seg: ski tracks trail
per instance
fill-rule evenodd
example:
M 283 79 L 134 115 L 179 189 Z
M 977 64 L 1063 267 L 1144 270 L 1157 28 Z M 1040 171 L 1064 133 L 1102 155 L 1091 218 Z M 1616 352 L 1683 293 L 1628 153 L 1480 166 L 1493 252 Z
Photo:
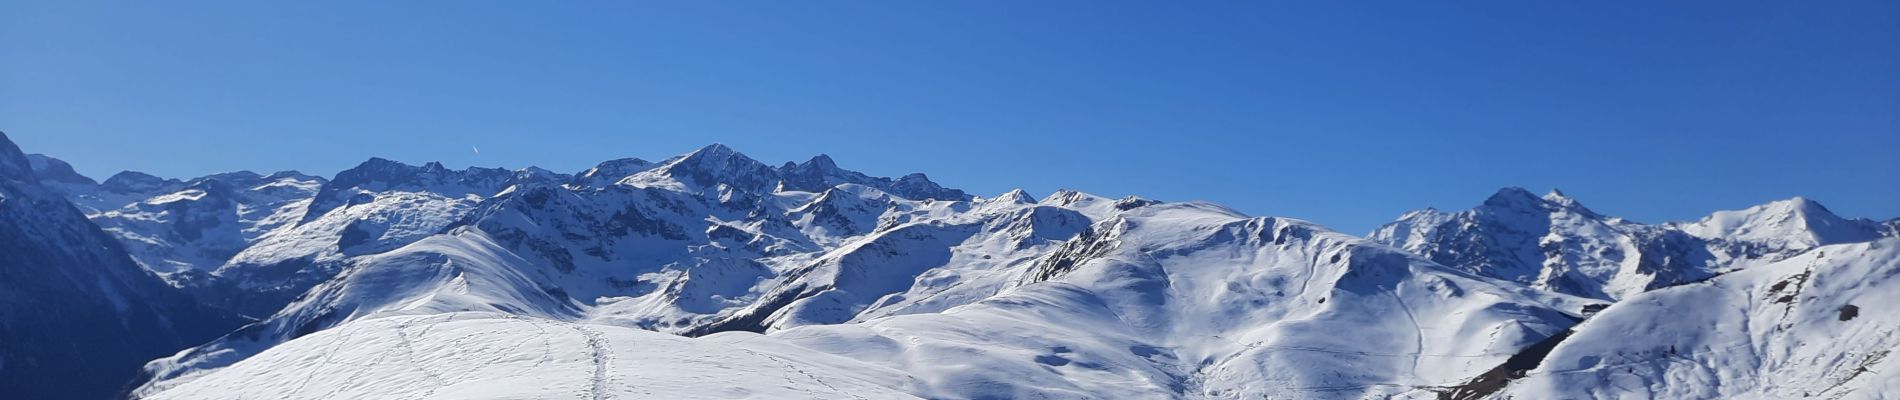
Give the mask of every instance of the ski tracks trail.
M 608 373 L 609 365 L 614 357 L 608 339 L 599 331 L 578 323 L 572 323 L 568 326 L 584 336 L 593 366 L 586 392 L 582 397 L 583 399 L 600 400 L 608 399 L 614 397 L 605 389 L 609 382 Z

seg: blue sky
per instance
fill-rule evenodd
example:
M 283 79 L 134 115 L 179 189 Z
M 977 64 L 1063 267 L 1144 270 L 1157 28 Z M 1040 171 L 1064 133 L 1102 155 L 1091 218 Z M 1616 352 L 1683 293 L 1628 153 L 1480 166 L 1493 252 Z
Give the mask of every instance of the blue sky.
M 1208 199 L 1255 214 L 1298 217 L 1360 234 L 1410 208 L 1470 208 L 1499 187 L 1560 188 L 1601 212 L 1647 221 L 1691 219 L 1710 211 L 1803 195 L 1852 217 L 1900 217 L 1900 3 L 1890 1 L 1766 2 L 1099 2 L 1095 1 L 709 2 L 120 2 L 8 1 L 0 30 L 0 127 L 28 151 L 60 156 L 97 179 L 126 168 L 179 178 L 221 171 L 294 169 L 328 175 L 375 155 L 409 162 L 579 170 L 605 159 L 634 156 L 655 160 L 720 141 L 771 164 L 827 152 L 846 167 L 884 176 L 920 171 L 947 185 L 992 195 L 1019 186 L 1039 194 L 1061 188 L 1171 200 Z

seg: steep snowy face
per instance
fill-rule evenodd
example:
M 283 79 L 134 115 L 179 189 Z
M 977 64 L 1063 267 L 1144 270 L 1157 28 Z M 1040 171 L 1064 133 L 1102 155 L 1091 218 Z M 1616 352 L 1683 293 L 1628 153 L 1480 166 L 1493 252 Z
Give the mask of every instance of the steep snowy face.
M 639 187 L 656 188 L 700 194 L 716 193 L 718 187 L 723 186 L 747 193 L 769 193 L 778 182 L 777 172 L 770 167 L 720 144 L 713 144 L 688 154 L 672 158 L 653 168 L 624 178 L 618 183 Z
M 1824 245 L 1870 241 L 1882 236 L 1882 224 L 1871 220 L 1841 218 L 1817 202 L 1801 197 L 1791 199 L 1776 201 L 1742 210 L 1720 211 L 1693 223 L 1676 223 L 1670 225 L 1697 237 L 1713 241 L 1727 242 L 1739 255 L 1754 257 L 1770 254 L 1786 254 Z
M 570 184 L 578 186 L 595 187 L 602 187 L 614 184 L 621 179 L 654 167 L 654 163 L 638 158 L 623 158 L 600 163 L 596 166 L 575 175 Z
M 1581 325 L 1529 374 L 1498 397 L 1530 399 L 1553 398 L 1665 398 L 1688 399 L 1747 398 L 1787 398 L 1876 399 L 1900 393 L 1900 372 L 1891 356 L 1900 346 L 1900 315 L 1884 309 L 1900 302 L 1900 238 L 1818 247 L 1795 257 L 1695 283 L 1637 295 L 1608 308 Z
M 831 364 L 840 360 L 805 360 L 826 355 L 808 351 L 791 354 L 748 347 L 746 343 L 727 344 L 614 326 L 564 322 L 494 313 L 454 313 L 369 319 L 321 332 L 273 349 L 220 372 L 148 397 L 152 399 L 257 398 L 322 400 L 413 398 L 475 399 L 630 398 L 681 399 L 917 399 L 900 390 L 908 380 L 892 371 L 838 368 Z
M 105 398 L 118 391 L 144 361 L 211 338 L 243 322 L 235 316 L 204 307 L 142 270 L 112 238 L 88 221 L 83 214 L 54 191 L 43 186 L 30 167 L 31 162 L 4 134 L 0 134 L 0 278 L 0 371 L 0 393 L 19 398 Z
M 471 211 L 478 202 L 515 184 L 535 182 L 561 182 L 570 177 L 537 169 L 510 170 L 491 168 L 448 169 L 437 163 L 414 166 L 375 157 L 321 185 L 311 197 L 277 208 L 294 214 L 278 214 L 293 218 L 271 217 L 272 229 L 256 231 L 259 235 L 213 272 L 226 287 L 216 289 L 225 296 L 221 302 L 250 315 L 269 315 L 297 295 L 333 277 L 349 264 L 349 258 L 385 252 L 439 233 Z
M 779 168 L 781 179 L 780 190 L 789 190 L 817 192 L 842 184 L 853 184 L 867 186 L 908 199 L 921 200 L 925 199 L 944 200 L 968 200 L 971 196 L 959 190 L 944 188 L 931 181 L 924 174 L 910 174 L 895 180 L 881 177 L 871 177 L 861 173 L 842 169 L 827 155 L 819 155 L 803 163 L 787 163 Z
M 1739 211 L 1719 212 L 1697 223 L 1641 224 L 1595 213 L 1560 192 L 1539 197 L 1517 188 L 1506 188 L 1472 210 L 1450 213 L 1428 210 L 1412 212 L 1370 234 L 1369 238 L 1478 274 L 1507 279 L 1558 292 L 1602 299 L 1620 299 L 1648 290 L 1701 279 L 1730 270 L 1790 257 L 1816 245 L 1871 240 L 1881 235 L 1878 222 L 1841 219 L 1814 202 L 1803 199 L 1783 201 Z

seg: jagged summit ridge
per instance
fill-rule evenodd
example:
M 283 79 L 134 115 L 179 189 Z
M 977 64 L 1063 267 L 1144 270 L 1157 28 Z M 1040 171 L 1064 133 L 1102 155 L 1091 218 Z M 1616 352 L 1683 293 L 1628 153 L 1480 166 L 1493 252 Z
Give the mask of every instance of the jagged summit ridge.
M 788 162 L 775 169 L 721 144 L 713 144 L 688 154 L 672 158 L 648 168 L 635 168 L 638 172 L 619 180 L 620 184 L 648 187 L 662 187 L 713 193 L 721 186 L 752 194 L 765 194 L 780 191 L 820 192 L 840 184 L 858 184 L 908 199 L 967 200 L 972 197 L 961 190 L 945 188 L 920 173 L 909 174 L 896 179 L 876 177 L 841 168 L 830 156 L 821 154 L 801 163 Z

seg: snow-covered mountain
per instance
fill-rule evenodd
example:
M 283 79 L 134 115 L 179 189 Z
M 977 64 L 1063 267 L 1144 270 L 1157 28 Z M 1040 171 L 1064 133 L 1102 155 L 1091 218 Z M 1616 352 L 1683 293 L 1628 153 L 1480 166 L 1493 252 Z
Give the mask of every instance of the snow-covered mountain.
M 647 385 L 615 378 L 648 376 L 653 365 L 702 365 L 703 355 L 670 351 L 628 356 L 602 348 L 663 347 L 678 339 L 599 326 L 638 310 L 625 304 L 668 304 L 651 297 L 596 304 L 560 295 L 582 291 L 544 287 L 561 268 L 524 255 L 477 222 L 411 245 L 346 272 L 345 277 L 272 318 L 280 328 L 338 323 L 325 332 L 299 337 L 236 363 L 205 362 L 196 368 L 230 364 L 208 373 L 193 371 L 193 364 L 262 346 L 250 341 L 200 349 L 154 365 L 162 379 L 141 390 L 157 399 L 201 393 L 303 393 L 292 398 L 371 396 L 376 392 L 338 384 L 360 378 L 364 365 L 382 372 L 374 379 L 413 393 L 472 390 L 523 366 L 460 365 L 426 355 L 414 362 L 390 358 L 390 351 L 436 353 L 476 333 L 427 336 L 441 326 L 415 316 L 467 311 L 466 319 L 527 318 L 541 324 L 482 334 L 517 336 L 553 329 L 567 350 L 524 396 L 623 395 L 665 398 L 772 391 L 786 382 L 815 391 L 793 397 L 826 398 L 847 395 L 888 398 L 900 393 L 932 398 L 1171 398 L 1177 396 L 1343 398 L 1397 395 L 1427 396 L 1495 366 L 1525 347 L 1570 327 L 1589 301 L 1462 273 L 1384 246 L 1293 220 L 1249 217 L 1205 203 L 1160 204 L 1134 199 L 1111 201 L 1071 192 L 1037 204 L 1018 194 L 921 210 L 870 235 L 781 271 L 764 266 L 766 278 L 742 293 L 764 294 L 706 328 L 723 332 L 700 339 L 706 353 L 778 360 L 751 379 L 720 382 L 722 392 L 696 385 Z M 723 277 L 732 265 L 701 263 L 688 266 L 668 288 L 693 285 L 694 277 Z M 297 353 L 327 346 L 386 350 L 338 355 L 315 362 Z M 1008 248 L 1048 246 L 1041 256 L 999 261 Z M 286 390 L 280 376 L 308 376 L 321 387 Z M 980 218 L 922 218 L 944 210 L 997 216 Z M 1067 231 L 1071 240 L 1043 240 L 1038 225 Z M 512 191 L 550 204 L 564 193 Z M 690 290 L 656 290 L 649 295 L 674 302 Z M 1100 223 L 1068 226 L 1089 214 L 1101 215 Z
M 1872 309 L 1892 303 L 1879 284 L 1899 267 L 1888 249 L 1900 223 L 1839 218 L 1819 204 L 1800 198 L 1675 223 L 1641 224 L 1597 213 L 1556 191 L 1543 196 L 1506 188 L 1471 211 L 1415 211 L 1361 239 L 1299 220 L 1249 216 L 1209 203 L 1118 199 L 1060 190 L 1040 200 L 1020 190 L 979 198 L 914 174 L 889 179 L 843 169 L 827 155 L 775 167 L 718 144 L 658 162 L 613 159 L 572 175 L 531 168 L 451 168 L 375 158 L 327 179 L 290 172 L 267 176 L 239 171 L 180 181 L 127 171 L 99 183 L 46 156 L 22 156 L 0 170 L 27 171 L 47 199 L 63 197 L 131 254 L 119 267 L 161 274 L 171 285 L 153 285 L 164 297 L 190 294 L 258 318 L 256 322 L 144 366 L 133 398 L 1513 398 L 1797 396 L 1796 391 L 1879 398 L 1892 321 L 1858 316 L 1850 348 L 1822 345 L 1826 302 Z M 1805 286 L 1813 304 L 1777 308 L 1746 300 Z M 1659 342 L 1698 349 L 1693 366 L 1647 350 Z M 1799 263 L 1812 279 L 1773 288 Z M 1756 326 L 1791 311 L 1813 322 Z M 1663 386 L 1685 375 L 1710 388 Z M 1662 323 L 1666 311 L 1707 312 Z M 1727 345 L 1729 339 L 1748 337 L 1754 348 Z
M 1889 311 L 1900 299 L 1900 238 L 1867 242 L 1820 246 L 1794 257 L 1699 282 L 1637 295 L 1610 307 L 1577 328 L 1575 333 L 1554 348 L 1541 365 L 1506 390 L 1501 397 L 1520 399 L 1577 398 L 1629 398 L 1884 399 L 1900 394 L 1900 367 L 1890 355 L 1900 349 L 1900 315 Z
M 46 157 L 28 157 L 0 132 L 0 391 L 1 397 L 26 399 L 105 398 L 119 392 L 145 361 L 215 337 L 245 322 L 234 314 L 206 307 L 139 267 L 115 239 L 87 220 L 80 210 L 47 185 L 92 184 L 63 163 Z
M 1546 290 L 1606 300 L 1625 298 L 1649 290 L 1699 280 L 1749 266 L 1789 258 L 1822 245 L 1863 242 L 1894 234 L 1894 230 L 1872 220 L 1841 218 L 1814 201 L 1798 197 L 1740 210 L 1717 212 L 1699 221 L 1645 224 L 1599 214 L 1556 190 L 1541 197 L 1519 188 L 1505 188 L 1474 209 L 1450 213 L 1431 209 L 1410 212 L 1371 233 L 1370 238 L 1473 273 L 1521 282 Z

